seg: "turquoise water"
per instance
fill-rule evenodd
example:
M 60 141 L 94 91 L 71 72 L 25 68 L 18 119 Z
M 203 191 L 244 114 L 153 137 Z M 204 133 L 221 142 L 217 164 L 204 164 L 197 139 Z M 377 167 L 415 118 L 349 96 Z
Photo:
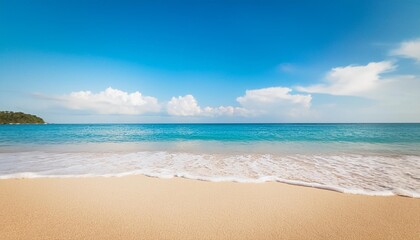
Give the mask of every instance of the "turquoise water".
M 45 177 L 120 176 L 134 174 L 141 174 L 159 177 L 172 177 L 176 176 L 213 181 L 262 182 L 267 181 L 276 181 L 328 189 L 345 192 L 374 195 L 392 195 L 396 194 L 415 197 L 420 196 L 420 124 L 48 124 L 44 125 L 0 125 L 0 178 Z
M 289 142 L 297 141 L 320 142 L 353 142 L 376 143 L 420 143 L 420 124 L 49 124 L 45 125 L 6 125 L 0 126 L 0 145 L 30 143 L 47 144 L 99 142 L 124 142 L 179 141 L 201 140 L 206 141 L 240 142 L 265 141 Z

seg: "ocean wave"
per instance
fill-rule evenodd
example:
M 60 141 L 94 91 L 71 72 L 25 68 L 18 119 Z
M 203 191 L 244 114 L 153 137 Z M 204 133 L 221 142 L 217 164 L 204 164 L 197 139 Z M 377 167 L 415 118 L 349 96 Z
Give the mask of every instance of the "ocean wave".
M 280 182 L 290 184 L 330 190 L 346 193 L 380 196 L 387 196 L 398 195 L 416 198 L 420 198 L 420 156 L 406 155 L 393 155 L 389 156 L 353 154 L 293 154 L 285 155 L 263 154 L 201 154 L 193 153 L 156 151 L 107 153 L 77 152 L 62 153 L 39 151 L 19 152 L 0 153 L 0 179 L 21 178 L 41 178 L 52 177 L 56 178 L 87 177 L 119 177 L 131 175 L 143 175 L 161 178 L 181 177 L 191 179 L 216 182 L 238 182 L 247 183 Z

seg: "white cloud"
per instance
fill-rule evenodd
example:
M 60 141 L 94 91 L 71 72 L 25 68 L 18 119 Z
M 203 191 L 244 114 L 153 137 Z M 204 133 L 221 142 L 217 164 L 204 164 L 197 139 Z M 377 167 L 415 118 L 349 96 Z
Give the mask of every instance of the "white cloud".
M 97 93 L 93 93 L 90 91 L 86 91 L 72 92 L 69 94 L 58 98 L 65 106 L 71 109 L 84 110 L 89 110 L 101 114 L 125 114 L 130 115 L 141 114 L 149 112 L 156 112 L 160 111 L 160 106 L 156 98 L 148 96 L 144 96 L 139 92 L 128 93 L 120 90 L 109 87 L 104 91 Z
M 185 95 L 187 96 L 172 97 L 172 99 L 168 102 L 167 107 L 168 114 L 178 116 L 193 116 L 201 114 L 202 111 L 197 102 L 195 98 L 191 95 Z
M 244 96 L 238 97 L 236 100 L 255 117 L 261 117 L 274 120 L 275 121 L 279 120 L 284 121 L 288 120 L 293 121 L 301 117 L 305 117 L 309 115 L 311 106 L 312 96 L 308 94 L 292 94 L 292 89 L 285 87 L 270 87 L 268 88 L 257 89 L 251 90 L 247 90 Z
M 219 116 L 232 116 L 236 115 L 242 116 L 247 114 L 247 110 L 239 107 L 225 106 L 213 107 L 209 107 L 201 108 L 198 104 L 194 96 L 190 95 L 186 95 L 184 96 L 174 97 L 168 102 L 167 107 L 167 111 L 169 115 L 180 116 L 206 116 L 210 117 Z
M 315 114 L 319 121 L 335 121 L 340 122 L 344 121 L 371 122 L 393 121 L 397 122 L 412 121 L 418 121 L 420 118 L 419 104 L 420 100 L 419 88 L 420 90 L 420 80 L 419 76 L 411 75 L 400 75 L 393 73 L 385 76 L 381 74 L 395 70 L 396 66 L 392 62 L 386 61 L 380 62 L 373 62 L 363 66 L 356 66 L 338 67 L 331 70 L 327 75 L 325 82 L 307 87 L 298 87 L 297 90 L 305 92 L 318 93 L 324 93 L 332 96 L 318 96 L 318 102 L 324 101 L 323 105 L 327 106 L 332 100 L 335 104 L 328 107 L 324 107 L 319 104 L 313 107 Z M 347 96 L 364 97 L 357 100 L 353 98 L 337 98 L 333 96 Z
M 416 39 L 416 40 L 402 42 L 398 48 L 392 51 L 391 52 L 392 55 L 400 56 L 402 57 L 415 59 L 416 61 L 420 62 L 420 39 Z
M 251 90 L 247 90 L 244 96 L 238 97 L 237 100 L 242 107 L 225 106 L 213 107 L 200 107 L 193 95 L 174 97 L 167 103 L 167 111 L 169 115 L 178 116 L 203 116 L 207 117 L 226 116 L 255 116 L 268 115 L 277 116 L 281 115 L 296 116 L 298 112 L 309 108 L 311 103 L 311 95 L 291 94 L 292 89 L 281 87 L 270 87 L 272 88 L 267 88 Z
M 387 77 L 378 87 L 366 93 L 369 98 L 357 98 L 359 99 L 344 97 L 338 98 L 334 96 L 317 96 L 319 102 L 324 104 L 318 104 L 312 109 L 317 112 L 316 121 L 326 122 L 330 121 L 339 122 L 420 122 L 420 96 L 419 92 L 420 86 L 420 77 L 411 75 L 397 75 Z M 324 101 L 319 100 L 324 98 Z
M 291 94 L 292 89 L 285 87 L 270 87 L 266 88 L 251 90 L 247 90 L 244 96 L 238 97 L 237 100 L 241 105 L 250 108 L 259 107 L 262 105 L 284 104 L 285 105 L 299 105 L 305 108 L 310 108 L 312 98 L 311 95 Z
M 349 65 L 351 66 L 333 68 L 327 75 L 325 83 L 314 85 L 307 87 L 297 87 L 298 91 L 313 93 L 321 93 L 335 95 L 360 96 L 378 87 L 383 82 L 380 75 L 395 69 L 395 66 L 392 62 L 386 61 L 380 62 L 372 62 L 366 65 L 358 66 Z
M 247 116 L 253 114 L 248 110 L 247 109 L 240 107 L 224 106 L 220 106 L 218 107 L 205 107 L 203 110 L 203 115 L 208 116 Z

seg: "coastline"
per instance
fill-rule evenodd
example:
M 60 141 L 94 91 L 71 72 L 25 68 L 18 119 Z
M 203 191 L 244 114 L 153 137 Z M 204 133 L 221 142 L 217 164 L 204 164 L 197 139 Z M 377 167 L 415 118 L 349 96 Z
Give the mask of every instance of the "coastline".
M 169 179 L 161 179 L 143 176 L 128 176 L 122 177 L 7 179 L 0 180 L 0 239 L 7 239 L 415 239 L 419 237 L 420 199 L 395 196 L 385 197 L 347 194 L 326 190 L 285 184 L 276 182 L 256 183 L 210 182 L 179 178 Z

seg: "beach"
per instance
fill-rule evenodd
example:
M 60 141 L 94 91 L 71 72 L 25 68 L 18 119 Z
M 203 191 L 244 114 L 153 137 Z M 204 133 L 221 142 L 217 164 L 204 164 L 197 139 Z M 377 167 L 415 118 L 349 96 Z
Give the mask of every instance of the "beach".
M 210 182 L 179 178 L 163 179 L 137 175 L 122 177 L 4 179 L 0 181 L 0 239 L 420 239 L 420 199 L 397 196 L 372 196 L 349 194 L 320 189 L 273 182 L 258 183 Z
M 420 1 L 250 1 L 81 1 L 0 1 L 0 240 L 132 240 L 377 240 L 420 240 Z

